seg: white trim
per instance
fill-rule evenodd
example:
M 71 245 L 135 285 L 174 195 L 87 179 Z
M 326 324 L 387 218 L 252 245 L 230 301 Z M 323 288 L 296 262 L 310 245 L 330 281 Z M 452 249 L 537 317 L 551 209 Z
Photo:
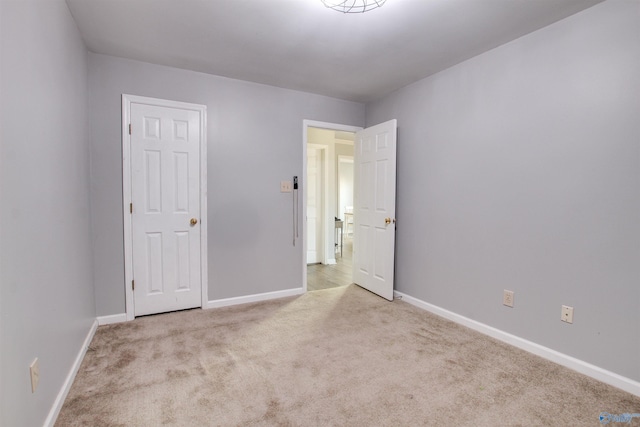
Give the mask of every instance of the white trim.
M 337 262 L 336 258 L 332 258 L 327 260 L 326 265 L 333 265 L 337 264 Z
M 131 152 L 130 137 L 128 134 L 128 125 L 130 122 L 130 105 L 132 101 L 129 96 L 122 94 L 122 146 L 123 192 L 123 234 L 124 240 L 125 284 L 125 312 L 127 320 L 133 320 L 135 316 L 133 291 L 128 284 L 131 283 L 133 275 L 132 244 L 131 240 L 132 236 L 131 217 L 129 210 L 129 205 L 131 198 L 131 167 L 130 150 Z
M 95 319 L 92 325 L 69 372 L 44 423 L 44 427 L 53 427 L 55 423 L 66 398 L 72 385 L 83 360 L 87 350 L 93 338 L 98 326 L 98 321 Z
M 329 246 L 334 250 L 333 254 L 335 254 L 335 250 L 331 244 L 334 240 L 328 241 L 327 218 L 333 218 L 329 213 L 329 196 L 328 198 L 329 189 L 328 178 L 329 174 L 328 170 L 329 164 L 329 147 L 326 145 L 308 143 L 306 147 L 315 149 L 321 153 L 320 170 L 320 175 L 318 180 L 320 184 L 321 190 L 318 194 L 320 201 L 318 204 L 322 207 L 319 211 L 320 221 L 320 242 L 318 242 L 321 249 L 317 260 L 322 264 L 329 264 Z M 306 209 L 308 203 L 307 198 L 308 190 L 307 185 L 308 171 L 304 176 L 305 179 L 302 182 L 302 203 Z M 308 225 L 308 220 L 305 208 L 303 227 L 306 229 Z
M 309 127 L 341 131 L 352 132 L 354 133 L 363 129 L 362 127 L 324 122 L 304 119 L 303 122 L 302 155 L 302 174 L 301 178 L 303 183 L 302 188 L 304 189 L 306 185 L 307 167 L 307 155 L 308 129 Z M 306 198 L 306 192 L 303 191 L 302 204 L 302 210 L 303 228 L 302 239 L 300 243 L 300 249 L 302 252 L 302 293 L 307 293 L 307 234 L 306 219 L 307 215 Z M 327 264 L 331 264 L 331 260 L 327 260 Z M 333 262 L 335 265 L 335 258 Z
M 492 327 L 447 310 L 394 290 L 395 296 L 410 304 L 452 321 L 536 355 L 571 369 L 580 373 L 640 397 L 640 382 L 636 381 L 570 356 Z
M 122 94 L 122 149 L 123 181 L 123 204 L 125 275 L 125 304 L 126 320 L 133 320 L 135 316 L 133 291 L 129 285 L 133 279 L 133 273 L 131 215 L 129 211 L 129 204 L 131 200 L 131 179 L 130 136 L 128 132 L 128 126 L 130 122 L 130 116 L 131 103 L 137 103 L 149 105 L 197 111 L 200 115 L 200 201 L 201 283 L 201 304 L 203 308 L 208 298 L 208 273 L 207 216 L 207 107 L 203 105 L 124 94 Z
M 97 317 L 98 324 L 99 326 L 117 323 L 127 322 L 127 315 L 126 313 L 122 313 L 120 314 L 101 316 Z
M 207 108 L 204 104 L 200 106 L 200 133 L 201 137 L 200 152 L 200 240 L 201 248 L 200 252 L 201 268 L 201 306 L 203 307 L 208 301 L 208 288 L 209 284 L 208 279 L 208 216 L 207 212 L 208 204 L 208 195 L 207 184 L 208 180 L 207 153 Z
M 208 309 L 217 308 L 236 305 L 257 302 L 299 295 L 306 293 L 301 287 L 292 289 L 270 292 L 230 298 L 209 301 L 203 308 Z

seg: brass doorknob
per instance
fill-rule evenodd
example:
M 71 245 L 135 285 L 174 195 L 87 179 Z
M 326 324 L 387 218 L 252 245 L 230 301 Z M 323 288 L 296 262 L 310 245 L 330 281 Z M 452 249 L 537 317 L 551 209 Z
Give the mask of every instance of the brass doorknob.
M 190 224 L 193 226 L 197 224 L 198 220 L 196 218 L 192 218 L 190 221 Z
M 387 224 L 387 225 L 391 223 L 391 219 L 389 218 L 385 218 L 385 224 Z

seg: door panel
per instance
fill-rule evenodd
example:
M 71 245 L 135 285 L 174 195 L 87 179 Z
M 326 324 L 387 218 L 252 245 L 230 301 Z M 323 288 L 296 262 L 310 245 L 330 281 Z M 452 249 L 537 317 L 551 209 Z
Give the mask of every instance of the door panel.
M 131 148 L 132 240 L 135 316 L 177 310 L 201 306 L 200 210 L 199 202 L 200 182 L 200 116 L 198 111 L 131 103 Z M 192 218 L 196 220 L 195 224 L 190 223 Z
M 354 236 L 354 282 L 359 285 L 389 300 L 393 300 L 395 233 L 395 196 L 396 174 L 396 120 L 392 120 L 360 131 L 356 133 L 354 167 L 355 165 L 354 226 L 357 231 Z

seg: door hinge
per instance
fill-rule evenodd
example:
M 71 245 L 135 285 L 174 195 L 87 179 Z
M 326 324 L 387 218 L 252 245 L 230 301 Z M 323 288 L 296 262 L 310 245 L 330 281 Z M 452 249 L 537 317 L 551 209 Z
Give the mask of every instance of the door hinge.
M 130 203 L 130 213 L 133 213 L 133 205 L 134 204 Z
M 135 290 L 135 282 L 136 281 L 132 280 L 132 290 Z
M 132 127 L 131 122 L 128 126 L 128 130 L 130 135 L 132 134 Z

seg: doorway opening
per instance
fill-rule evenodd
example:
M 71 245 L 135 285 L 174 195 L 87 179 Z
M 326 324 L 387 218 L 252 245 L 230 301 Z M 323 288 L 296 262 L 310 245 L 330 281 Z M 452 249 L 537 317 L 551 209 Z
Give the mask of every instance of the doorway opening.
M 353 282 L 353 243 L 354 233 L 353 216 L 354 194 L 354 147 L 355 133 L 362 128 L 321 122 L 304 121 L 303 174 L 304 179 L 303 216 L 305 220 L 303 230 L 303 285 L 305 292 L 349 285 Z

